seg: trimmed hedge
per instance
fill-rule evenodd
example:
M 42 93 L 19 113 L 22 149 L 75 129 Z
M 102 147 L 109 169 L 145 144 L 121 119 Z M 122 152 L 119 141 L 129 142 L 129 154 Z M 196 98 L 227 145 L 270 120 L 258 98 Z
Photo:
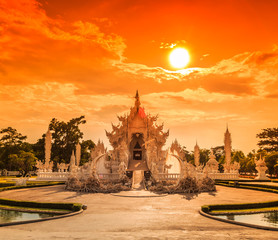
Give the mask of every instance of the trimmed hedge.
M 226 183 L 231 181 L 244 182 L 274 182 L 277 180 L 261 180 L 253 179 L 255 180 L 247 179 L 232 180 L 223 180 L 219 179 L 218 181 L 216 178 L 215 182 L 224 182 Z
M 258 186 L 262 188 L 265 188 L 278 190 L 278 186 L 269 185 L 259 184 L 253 185 L 255 184 L 239 184 L 242 186 L 250 186 L 255 187 L 253 186 Z
M 0 184 L 0 188 L 8 187 L 13 186 L 15 186 L 15 183 L 7 182 L 1 182 Z
M 50 203 L 38 202 L 26 201 L 22 201 L 6 199 L 0 199 L 0 205 L 14 206 L 19 207 L 37 208 L 46 209 L 53 209 L 68 210 L 76 212 L 82 209 L 82 204 L 76 203 Z
M 276 193 L 278 193 L 278 189 L 277 186 L 262 185 L 256 184 L 242 184 L 235 182 L 223 183 L 225 182 L 217 182 L 219 183 L 214 183 L 217 185 L 229 187 L 239 188 L 246 189 L 261 191 Z
M 274 207 L 278 207 L 278 201 L 273 201 L 269 202 L 254 203 L 236 204 L 227 204 L 209 205 L 205 205 L 201 207 L 202 211 L 206 213 L 209 213 L 210 211 L 219 210 L 235 210 L 250 209 L 265 208 Z
M 41 187 L 50 186 L 59 185 L 63 185 L 66 183 L 62 182 L 51 182 L 53 183 L 37 184 L 30 184 L 32 185 L 27 184 L 26 186 L 17 186 L 11 185 L 13 186 L 1 187 L 0 185 L 0 193 L 1 191 L 12 190 L 16 189 L 29 188 Z

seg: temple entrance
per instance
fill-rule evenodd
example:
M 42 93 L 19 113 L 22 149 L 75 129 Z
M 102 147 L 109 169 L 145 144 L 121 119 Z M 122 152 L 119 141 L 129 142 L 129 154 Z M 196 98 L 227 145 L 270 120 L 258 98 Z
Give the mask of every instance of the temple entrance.
M 135 133 L 132 135 L 132 139 L 130 143 L 129 149 L 130 153 L 129 158 L 129 162 L 127 171 L 131 171 L 140 170 L 147 171 L 149 170 L 147 166 L 146 159 L 146 150 L 144 145 L 143 134 L 141 133 Z

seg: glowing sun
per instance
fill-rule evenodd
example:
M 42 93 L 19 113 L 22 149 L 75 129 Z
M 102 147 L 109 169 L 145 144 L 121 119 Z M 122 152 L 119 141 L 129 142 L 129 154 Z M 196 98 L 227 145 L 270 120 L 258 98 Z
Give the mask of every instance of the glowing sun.
M 190 58 L 189 54 L 187 50 L 183 48 L 176 48 L 170 53 L 169 60 L 171 64 L 174 68 L 183 68 L 189 63 L 190 59 Z

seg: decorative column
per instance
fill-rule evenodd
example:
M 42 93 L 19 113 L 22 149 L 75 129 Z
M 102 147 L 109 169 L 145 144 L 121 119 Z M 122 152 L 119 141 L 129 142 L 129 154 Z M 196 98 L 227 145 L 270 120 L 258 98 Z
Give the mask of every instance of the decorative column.
M 74 150 L 72 150 L 72 154 L 70 160 L 70 172 L 73 172 L 76 168 L 76 161 L 75 157 Z
M 77 168 L 80 164 L 81 154 L 81 147 L 79 143 L 76 145 L 76 158 L 75 156 L 76 163 Z
M 45 137 L 45 167 L 48 168 L 50 162 L 51 156 L 51 147 L 52 135 L 49 129 L 48 130 Z
M 228 126 L 224 135 L 224 143 L 225 157 L 224 172 L 226 173 L 230 173 L 231 161 L 231 150 L 232 148 L 231 143 L 232 143 L 231 139 L 231 135 L 228 129 Z
M 200 150 L 198 145 L 196 141 L 196 144 L 194 148 L 194 162 L 196 167 L 198 167 L 200 164 Z

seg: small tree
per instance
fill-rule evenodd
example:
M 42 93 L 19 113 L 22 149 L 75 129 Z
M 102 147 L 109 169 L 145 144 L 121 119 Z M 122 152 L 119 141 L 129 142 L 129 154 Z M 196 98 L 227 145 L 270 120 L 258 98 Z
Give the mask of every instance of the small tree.
M 210 151 L 209 149 L 200 149 L 200 164 L 205 165 L 209 159 Z
M 81 159 L 80 164 L 82 165 L 90 160 L 90 154 L 91 148 L 92 150 L 95 146 L 95 143 L 91 140 L 84 140 L 86 141 L 82 141 L 81 146 Z
M 256 168 L 255 170 L 256 166 L 255 161 L 256 154 L 254 149 L 253 151 L 247 154 L 246 159 L 246 169 L 245 171 L 250 173 L 252 174 L 256 172 Z
M 7 169 L 8 170 L 12 170 L 12 166 L 9 160 L 9 155 L 14 154 L 18 154 L 20 150 L 26 149 L 27 151 L 30 150 L 30 144 L 25 143 L 27 136 L 23 136 L 22 134 L 17 132 L 17 130 L 11 127 L 6 127 L 8 128 L 3 128 L 0 132 L 0 164 L 1 168 Z
M 23 172 L 23 176 L 26 176 L 34 167 L 37 159 L 33 153 L 31 152 L 20 151 L 18 154 L 13 154 L 9 155 L 9 157 L 13 170 L 18 170 Z

